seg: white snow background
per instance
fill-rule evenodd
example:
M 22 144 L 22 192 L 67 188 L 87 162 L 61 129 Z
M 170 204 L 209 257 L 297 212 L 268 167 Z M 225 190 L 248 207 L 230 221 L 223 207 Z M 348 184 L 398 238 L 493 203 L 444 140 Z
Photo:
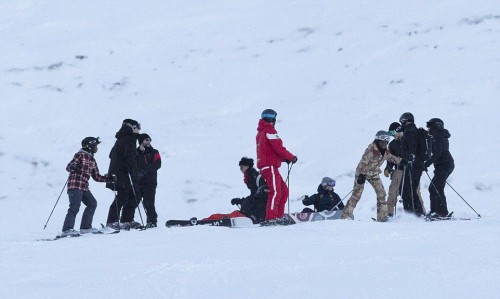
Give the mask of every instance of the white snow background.
M 0 0 L 0 210 L 0 298 L 473 298 L 498 298 L 500 289 L 500 220 L 498 156 L 500 145 L 497 122 L 500 112 L 500 3 L 496 0 L 349 1 L 329 0 L 177 1 L 58 1 Z M 230 198 L 248 195 L 237 163 L 242 156 L 255 157 L 256 126 L 262 109 L 274 108 L 278 113 L 277 129 L 286 146 L 299 159 L 290 172 L 290 212 L 300 211 L 303 207 L 297 197 L 314 193 L 323 175 L 337 180 L 336 192 L 342 197 L 351 191 L 355 167 L 377 130 L 385 129 L 404 112 L 412 111 L 419 127 L 432 117 L 441 117 L 452 135 L 449 143 L 457 166 L 448 181 L 483 218 L 468 221 L 424 222 L 407 214 L 391 223 L 374 223 L 376 196 L 368 184 L 355 212 L 356 221 L 330 221 L 284 227 L 233 229 L 214 227 L 165 228 L 166 219 L 202 218 L 216 212 L 231 212 Z M 107 171 L 114 135 L 125 118 L 137 119 L 163 157 L 156 200 L 160 226 L 155 229 L 47 242 L 35 241 L 59 234 L 69 204 L 64 191 L 46 229 L 42 230 L 68 176 L 65 168 L 85 136 L 100 136 L 103 141 L 96 156 L 102 175 Z M 93 226 L 104 222 L 114 193 L 93 180 L 90 187 L 98 202 Z M 478 216 L 450 187 L 446 188 L 449 210 L 462 217 Z M 424 173 L 421 183 L 427 209 L 429 178 Z M 285 177 L 287 169 L 284 163 L 280 171 Z M 382 177 L 387 190 L 390 180 Z M 78 229 L 83 205 L 77 218 Z

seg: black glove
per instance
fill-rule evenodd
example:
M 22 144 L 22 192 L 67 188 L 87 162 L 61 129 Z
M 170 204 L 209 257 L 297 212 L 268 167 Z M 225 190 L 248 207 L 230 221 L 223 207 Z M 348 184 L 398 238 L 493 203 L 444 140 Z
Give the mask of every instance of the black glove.
M 366 175 L 364 174 L 359 174 L 357 180 L 357 184 L 360 184 L 361 185 L 365 183 L 366 179 Z
M 111 175 L 107 174 L 105 176 L 107 177 L 107 181 L 105 182 L 110 183 L 115 183 L 117 179 L 116 175 L 112 174 Z
M 69 169 L 71 173 L 74 173 L 80 169 L 80 166 L 76 163 L 72 163 L 69 165 Z
M 289 160 L 285 160 L 286 163 L 289 164 L 291 163 L 294 164 L 297 162 L 298 159 L 295 155 L 291 161 Z
M 408 164 L 413 164 L 411 163 L 415 162 L 415 156 L 414 154 L 410 154 L 408 158 Z
M 231 204 L 234 205 L 240 204 L 241 200 L 240 198 L 234 198 L 232 199 L 231 200 Z
M 304 201 L 305 201 L 309 199 L 309 196 L 305 195 L 304 195 L 299 199 L 299 201 L 300 199 L 305 206 Z

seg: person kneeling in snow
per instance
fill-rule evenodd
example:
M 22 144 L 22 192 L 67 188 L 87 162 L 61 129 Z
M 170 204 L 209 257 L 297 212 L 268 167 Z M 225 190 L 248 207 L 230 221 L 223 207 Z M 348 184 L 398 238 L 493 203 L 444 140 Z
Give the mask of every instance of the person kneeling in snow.
M 239 163 L 240 169 L 244 176 L 244 181 L 251 193 L 249 196 L 242 198 L 234 198 L 230 201 L 232 205 L 240 205 L 240 209 L 228 214 L 214 214 L 202 220 L 218 220 L 226 218 L 247 217 L 251 219 L 254 224 L 260 223 L 265 220 L 267 201 L 269 190 L 264 179 L 258 171 L 253 167 L 254 163 L 253 159 L 245 157 L 242 157 Z
M 344 206 L 338 194 L 334 192 L 335 180 L 328 177 L 324 177 L 321 182 L 317 189 L 317 193 L 311 196 L 304 195 L 302 198 L 302 203 L 307 206 L 314 205 L 314 210 L 307 207 L 303 209 L 302 213 L 308 213 L 328 211 L 335 210 L 343 210 Z

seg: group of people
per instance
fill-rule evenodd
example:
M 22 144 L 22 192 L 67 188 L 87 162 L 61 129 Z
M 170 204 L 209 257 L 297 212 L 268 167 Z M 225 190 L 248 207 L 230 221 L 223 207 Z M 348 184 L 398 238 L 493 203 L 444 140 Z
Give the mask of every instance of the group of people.
M 155 198 L 157 182 L 157 172 L 161 165 L 161 158 L 159 152 L 151 146 L 151 137 L 147 134 L 140 134 L 141 127 L 138 121 L 131 119 L 125 119 L 122 123 L 121 127 L 115 135 L 116 141 L 109 155 L 110 161 L 108 173 L 104 175 L 100 174 L 94 155 L 98 150 L 98 146 L 101 142 L 99 137 L 87 137 L 82 140 L 81 148 L 67 165 L 66 170 L 70 172 L 67 183 L 67 191 L 69 199 L 69 207 L 64 222 L 61 236 L 74 236 L 83 233 L 99 233 L 98 229 L 92 226 L 93 217 L 98 203 L 89 189 L 89 181 L 90 177 L 99 182 L 105 182 L 107 187 L 115 192 L 114 200 L 110 205 L 107 220 L 107 227 L 114 229 L 125 229 L 136 228 L 143 225 L 134 220 L 135 211 L 142 200 L 147 219 L 146 228 L 157 227 L 157 215 L 155 207 Z M 82 216 L 79 232 L 74 229 L 76 216 L 82 203 L 86 206 Z
M 438 217 L 450 217 L 444 191 L 447 179 L 454 169 L 454 160 L 449 150 L 449 139 L 451 135 L 444 127 L 444 122 L 438 118 L 432 118 L 426 124 L 428 131 L 421 128 L 417 130 L 414 117 L 412 113 L 407 112 L 402 114 L 398 122 L 391 123 L 388 131 L 378 131 L 373 142 L 368 145 L 356 169 L 354 186 L 351 196 L 347 202 L 342 215 L 342 219 L 354 219 L 353 211 L 361 197 L 366 180 L 372 185 L 377 197 L 377 221 L 384 221 L 394 216 L 398 194 L 402 198 L 404 210 L 409 213 L 413 213 L 417 216 Z M 434 165 L 434 176 L 431 180 L 429 188 L 430 198 L 430 211 L 426 214 L 420 190 L 420 181 L 423 171 L 427 172 L 430 165 Z M 386 202 L 386 193 L 380 177 L 382 172 L 381 167 L 384 161 L 388 161 L 384 171 L 384 175 L 391 178 L 391 183 L 389 189 L 389 196 Z M 391 135 L 394 139 L 389 143 Z
M 369 144 L 356 168 L 354 183 L 351 196 L 345 205 L 334 191 L 335 181 L 328 177 L 324 177 L 318 187 L 316 194 L 302 197 L 305 206 L 313 205 L 314 209 L 306 208 L 301 212 L 308 213 L 329 210 L 342 210 L 342 219 L 354 219 L 354 210 L 362 195 L 365 182 L 371 184 L 377 196 L 377 221 L 385 221 L 394 215 L 398 195 L 402 197 L 404 211 L 420 216 L 426 215 L 424 205 L 420 191 L 420 178 L 430 165 L 434 165 L 434 175 L 429 186 L 430 200 L 430 211 L 426 216 L 433 217 L 444 217 L 449 216 L 444 188 L 448 177 L 454 169 L 454 161 L 449 149 L 450 133 L 444 127 L 444 122 L 438 118 L 432 118 L 426 123 L 428 131 L 416 127 L 414 117 L 411 113 L 407 112 L 402 114 L 398 122 L 391 123 L 388 131 L 382 130 L 377 132 L 373 141 Z M 63 226 L 63 235 L 79 234 L 74 230 L 75 218 L 83 201 L 85 207 L 80 227 L 80 233 L 97 232 L 91 225 L 97 203 L 89 189 L 88 181 L 91 176 L 96 182 L 106 182 L 106 187 L 115 191 L 115 197 L 109 208 L 107 226 L 114 229 L 127 228 L 135 228 L 142 225 L 134 220 L 135 211 L 142 199 L 147 218 L 147 227 L 157 227 L 157 216 L 155 208 L 155 197 L 157 181 L 157 172 L 161 165 L 160 153 L 151 146 L 151 137 L 147 134 L 139 134 L 141 128 L 137 120 L 125 119 L 116 135 L 116 141 L 110 153 L 110 163 L 107 175 L 100 175 L 94 155 L 100 142 L 99 138 L 87 137 L 82 140 L 82 147 L 68 164 L 66 169 L 70 172 L 68 180 L 68 193 L 70 205 Z M 285 148 L 275 128 L 278 113 L 270 108 L 262 112 L 258 123 L 256 141 L 257 163 L 254 169 L 254 159 L 243 157 L 238 163 L 250 195 L 243 198 L 233 198 L 230 204 L 239 206 L 239 210 L 226 214 L 213 214 L 203 220 L 210 220 L 235 217 L 248 217 L 255 223 L 266 225 L 287 224 L 287 219 L 284 215 L 285 207 L 288 197 L 288 187 L 279 170 L 282 163 L 295 164 L 299 158 Z M 380 177 L 381 173 L 391 178 L 388 199 Z M 381 166 L 387 160 L 387 165 L 382 173 Z M 422 131 L 433 136 L 429 140 Z M 427 155 L 431 142 L 432 146 L 431 154 Z

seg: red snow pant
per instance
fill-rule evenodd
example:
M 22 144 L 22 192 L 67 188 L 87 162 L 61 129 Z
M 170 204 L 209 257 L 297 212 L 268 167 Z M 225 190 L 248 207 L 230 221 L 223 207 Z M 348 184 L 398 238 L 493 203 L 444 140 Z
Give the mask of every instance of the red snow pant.
M 227 218 L 243 217 L 247 217 L 239 211 L 237 209 L 229 214 L 213 214 L 206 218 L 201 219 L 204 220 L 219 220 Z
M 265 220 L 281 218 L 284 216 L 285 207 L 288 197 L 288 188 L 282 177 L 279 172 L 278 168 L 274 166 L 267 166 L 260 169 L 261 174 L 264 178 L 270 190 L 268 196 L 268 200 L 266 210 L 266 215 Z

